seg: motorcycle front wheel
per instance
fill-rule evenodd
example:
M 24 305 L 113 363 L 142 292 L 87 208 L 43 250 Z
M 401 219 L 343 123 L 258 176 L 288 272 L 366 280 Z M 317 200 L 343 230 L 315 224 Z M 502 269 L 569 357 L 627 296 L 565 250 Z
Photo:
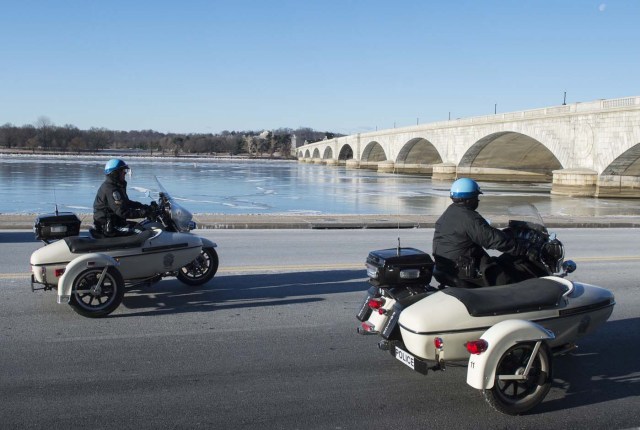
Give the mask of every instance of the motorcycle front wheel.
M 535 343 L 521 343 L 513 346 L 506 351 L 500 359 L 496 368 L 496 374 L 493 389 L 483 390 L 484 397 L 491 406 L 498 411 L 510 415 L 517 415 L 525 412 L 540 404 L 550 390 L 552 379 L 552 363 L 548 347 L 543 342 L 535 356 L 527 378 L 523 380 L 504 379 L 500 376 L 506 377 L 523 374 L 526 367 L 534 350 Z
M 192 286 L 199 286 L 211 280 L 216 273 L 218 268 L 219 262 L 218 256 L 215 248 L 208 248 L 202 248 L 199 256 L 190 263 L 179 269 L 177 275 L 177 279 L 186 284 Z
M 69 304 L 71 305 L 75 312 L 85 317 L 94 318 L 104 317 L 114 311 L 121 304 L 124 294 L 124 281 L 119 271 L 114 267 L 108 267 L 101 285 L 97 285 L 104 268 L 90 268 L 80 273 L 73 282 L 72 293 Z

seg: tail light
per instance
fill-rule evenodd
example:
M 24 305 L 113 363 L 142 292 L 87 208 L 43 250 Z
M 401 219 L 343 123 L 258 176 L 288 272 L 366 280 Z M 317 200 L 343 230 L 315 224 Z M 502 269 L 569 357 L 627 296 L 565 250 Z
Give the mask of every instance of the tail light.
M 362 322 L 361 327 L 364 332 L 371 333 L 376 333 L 375 327 L 370 322 L 366 321 L 364 322 Z
M 443 349 L 444 343 L 442 338 L 438 337 L 437 337 L 435 338 L 434 339 L 434 345 L 436 349 L 441 350 Z
M 483 339 L 479 339 L 479 340 L 472 341 L 465 343 L 465 346 L 468 352 L 472 354 L 480 354 L 484 352 L 488 349 L 488 343 L 487 341 Z
M 380 309 L 384 306 L 385 302 L 386 301 L 382 298 L 373 298 L 368 301 L 368 306 L 372 309 Z

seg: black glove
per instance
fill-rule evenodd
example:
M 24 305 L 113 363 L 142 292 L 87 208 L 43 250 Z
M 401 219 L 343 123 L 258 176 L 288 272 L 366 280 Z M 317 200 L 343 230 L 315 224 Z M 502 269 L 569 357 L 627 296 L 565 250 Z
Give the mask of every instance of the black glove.
M 155 207 L 152 205 L 148 205 L 145 209 L 145 216 L 150 219 L 151 219 L 155 218 L 157 211 L 157 204 Z
M 515 256 L 522 256 L 527 255 L 527 254 L 529 250 L 529 245 L 528 241 L 522 240 L 514 240 L 515 244 L 513 249 L 509 252 Z

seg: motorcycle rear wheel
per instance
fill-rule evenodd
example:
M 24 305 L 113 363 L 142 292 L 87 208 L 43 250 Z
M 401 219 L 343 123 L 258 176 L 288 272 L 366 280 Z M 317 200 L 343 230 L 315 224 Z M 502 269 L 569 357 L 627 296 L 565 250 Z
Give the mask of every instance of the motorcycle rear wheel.
M 531 367 L 528 378 L 522 381 L 498 379 L 500 375 L 511 375 L 522 374 L 535 347 L 535 343 L 521 343 L 513 346 L 506 351 L 500 359 L 496 368 L 496 374 L 493 389 L 483 390 L 483 394 L 487 402 L 498 411 L 510 415 L 519 415 L 537 406 L 545 397 L 550 390 L 552 379 L 552 362 L 548 347 L 543 343 L 540 347 Z
M 208 248 L 202 248 L 200 255 L 192 262 L 179 269 L 176 276 L 178 280 L 190 286 L 198 286 L 207 282 L 213 278 L 217 271 L 219 263 L 219 259 L 215 248 L 206 247 Z
M 74 311 L 83 316 L 91 318 L 96 318 L 103 317 L 110 314 L 121 304 L 124 294 L 124 281 L 122 276 L 118 270 L 114 267 L 108 267 L 101 286 L 97 286 L 101 274 L 104 268 L 90 268 L 80 273 L 73 281 L 72 294 L 69 303 L 72 307 Z

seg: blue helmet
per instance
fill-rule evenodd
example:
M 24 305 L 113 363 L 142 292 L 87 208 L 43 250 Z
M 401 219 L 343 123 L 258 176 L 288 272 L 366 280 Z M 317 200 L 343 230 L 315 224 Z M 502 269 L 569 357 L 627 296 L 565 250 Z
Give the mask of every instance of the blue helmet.
M 473 180 L 469 178 L 460 178 L 453 183 L 450 190 L 450 197 L 453 199 L 469 199 L 478 197 L 478 195 L 482 193 L 478 184 Z
M 105 175 L 107 175 L 117 170 L 124 168 L 128 168 L 128 166 L 123 160 L 119 159 L 110 159 L 106 164 L 104 169 Z

